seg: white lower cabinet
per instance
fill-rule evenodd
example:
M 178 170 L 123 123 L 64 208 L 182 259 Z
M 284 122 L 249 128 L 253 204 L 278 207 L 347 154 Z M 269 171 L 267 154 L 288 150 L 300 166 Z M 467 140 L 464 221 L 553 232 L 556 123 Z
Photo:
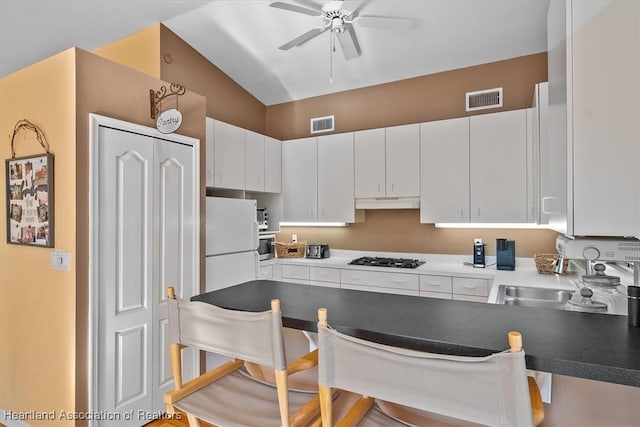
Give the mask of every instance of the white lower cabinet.
M 433 275 L 420 275 L 420 296 L 434 298 L 448 299 L 468 301 L 487 302 L 490 288 L 489 280 L 476 278 L 466 278 L 445 276 Z
M 347 288 L 347 285 L 363 286 L 365 290 L 371 290 L 376 291 L 375 287 L 389 289 L 393 291 L 412 291 L 412 294 L 418 295 L 419 289 L 419 280 L 418 275 L 412 274 L 366 271 L 360 270 L 342 269 L 340 275 L 340 281 L 343 288 Z M 349 288 L 355 289 L 353 286 Z
M 490 288 L 490 280 L 479 278 L 458 277 L 439 275 L 426 275 L 410 273 L 401 273 L 340 268 L 336 266 L 324 267 L 284 263 L 279 265 L 280 276 L 272 273 L 272 277 L 288 282 L 355 290 L 418 296 L 442 299 L 487 302 Z M 263 271 L 261 267 L 261 278 L 267 278 L 262 276 Z
M 270 280 L 274 279 L 273 265 L 266 265 L 264 266 L 260 266 L 259 271 L 259 279 Z
M 340 270 L 336 268 L 318 267 L 310 267 L 309 276 L 310 280 L 310 284 L 322 286 L 340 287 Z
M 300 280 L 305 281 L 308 285 L 309 277 L 309 266 L 303 265 L 297 265 L 283 264 L 281 267 L 281 276 L 283 280 L 288 281 Z M 288 280 L 293 279 L 295 280 Z
M 431 275 L 420 275 L 419 282 L 420 290 L 421 294 L 424 293 L 430 293 L 447 294 L 451 295 L 452 291 L 452 277 L 447 276 Z
M 452 288 L 453 286 L 453 300 L 459 300 L 472 301 L 487 302 L 489 291 L 489 281 L 485 279 L 453 277 Z
M 417 290 L 398 289 L 394 288 L 377 286 L 363 285 L 347 284 L 343 284 L 340 286 L 344 289 L 373 292 L 386 293 L 401 295 L 419 296 L 419 291 Z

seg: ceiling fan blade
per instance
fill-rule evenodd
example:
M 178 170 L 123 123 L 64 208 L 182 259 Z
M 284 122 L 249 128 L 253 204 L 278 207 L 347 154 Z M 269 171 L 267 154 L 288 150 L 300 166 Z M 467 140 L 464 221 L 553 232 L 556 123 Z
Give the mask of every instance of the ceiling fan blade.
M 401 18 L 380 17 L 374 16 L 360 16 L 355 18 L 353 22 L 359 26 L 366 27 L 371 27 L 393 29 L 398 29 L 407 30 L 411 29 L 413 25 L 413 19 Z
M 363 0 L 357 8 L 353 10 L 352 15 L 354 18 L 358 16 L 359 12 L 371 1 L 369 0 Z
M 311 9 L 322 11 L 322 5 L 316 3 L 312 0 L 291 0 L 293 1 L 302 4 Z
M 343 32 L 336 35 L 341 46 L 345 59 L 349 60 L 360 56 L 361 52 L 360 46 L 357 39 L 353 26 L 349 24 L 345 24 Z
M 314 10 L 304 7 L 287 3 L 281 2 L 275 2 L 268 5 L 271 7 L 282 9 L 284 10 L 296 12 L 316 17 L 321 15 L 321 10 Z
M 299 36 L 278 48 L 282 50 L 287 50 L 293 47 L 298 46 L 306 42 L 316 36 L 320 34 L 326 30 L 326 27 L 317 27 Z

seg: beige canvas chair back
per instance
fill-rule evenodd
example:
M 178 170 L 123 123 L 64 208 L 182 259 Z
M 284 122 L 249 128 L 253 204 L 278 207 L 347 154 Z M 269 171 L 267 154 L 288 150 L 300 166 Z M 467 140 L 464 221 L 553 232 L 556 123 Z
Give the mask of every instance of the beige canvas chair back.
M 207 303 L 170 298 L 167 300 L 169 313 L 170 337 L 171 342 L 180 344 L 267 366 L 279 370 L 286 369 L 285 355 L 282 334 L 281 311 L 249 312 L 237 311 L 224 309 Z
M 318 324 L 319 382 L 321 386 L 333 387 L 451 417 L 491 426 L 533 426 L 529 392 L 525 368 L 524 351 L 499 353 L 484 357 L 465 357 L 435 354 L 409 350 L 378 344 L 348 336 Z

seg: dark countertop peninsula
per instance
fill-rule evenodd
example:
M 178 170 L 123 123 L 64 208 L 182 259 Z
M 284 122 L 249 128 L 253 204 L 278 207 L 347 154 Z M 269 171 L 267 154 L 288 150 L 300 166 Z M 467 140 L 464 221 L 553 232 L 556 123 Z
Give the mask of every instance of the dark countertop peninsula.
M 316 332 L 317 309 L 325 306 L 328 310 L 329 325 L 342 332 L 381 343 L 426 351 L 453 354 L 479 356 L 508 349 L 507 334 L 511 329 L 522 332 L 527 368 L 576 377 L 640 387 L 640 328 L 628 327 L 626 316 L 576 312 L 447 300 L 320 287 L 292 283 L 264 280 L 255 280 L 224 289 L 197 295 L 191 299 L 231 309 L 254 311 L 269 310 L 271 299 L 278 298 L 281 302 L 284 326 Z

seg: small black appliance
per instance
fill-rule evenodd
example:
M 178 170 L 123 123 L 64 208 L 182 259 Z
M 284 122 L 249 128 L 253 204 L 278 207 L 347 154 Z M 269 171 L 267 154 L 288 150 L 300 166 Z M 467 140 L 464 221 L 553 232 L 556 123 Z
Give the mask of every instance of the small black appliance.
M 498 238 L 496 242 L 496 265 L 498 270 L 507 270 L 511 271 L 515 270 L 515 241 L 502 238 Z
M 485 248 L 486 244 L 482 243 L 482 239 L 474 239 L 474 246 L 473 251 L 474 249 L 473 262 L 473 267 L 478 268 L 485 268 Z

